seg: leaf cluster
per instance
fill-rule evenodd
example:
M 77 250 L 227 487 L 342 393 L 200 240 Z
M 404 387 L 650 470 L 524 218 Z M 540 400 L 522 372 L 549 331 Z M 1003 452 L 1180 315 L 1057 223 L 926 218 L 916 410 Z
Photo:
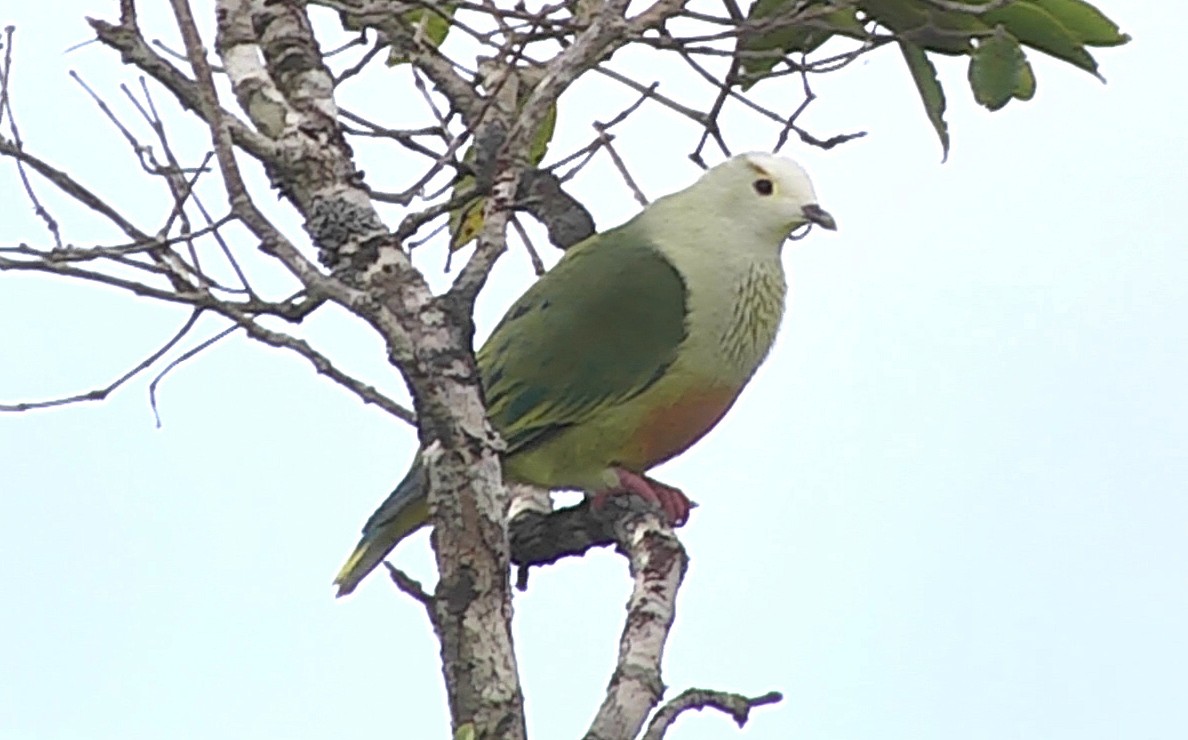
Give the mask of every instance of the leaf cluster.
M 1085 0 L 968 0 L 960 3 L 943 0 L 858 0 L 852 3 L 823 0 L 757 0 L 746 18 L 750 31 L 739 36 L 738 48 L 742 62 L 739 83 L 744 89 L 776 74 L 775 68 L 791 54 L 808 55 L 838 36 L 868 43 L 893 42 L 898 45 L 931 122 L 947 155 L 950 139 L 945 118 L 945 94 L 932 60 L 934 54 L 969 57 L 968 81 L 976 102 L 995 112 L 1013 99 L 1030 100 L 1036 92 L 1036 78 L 1026 52 L 1034 49 L 1100 77 L 1097 64 L 1088 48 L 1122 45 L 1130 40 L 1111 19 Z

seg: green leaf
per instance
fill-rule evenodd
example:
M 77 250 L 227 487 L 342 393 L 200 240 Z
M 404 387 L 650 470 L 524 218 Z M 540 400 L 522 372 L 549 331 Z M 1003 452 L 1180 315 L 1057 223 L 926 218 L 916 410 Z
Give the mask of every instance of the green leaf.
M 1099 46 L 1114 46 L 1124 44 L 1130 40 L 1130 36 L 1121 32 L 1118 26 L 1095 7 L 1082 0 L 1034 0 L 1035 4 L 1049 13 L 1076 38 L 1086 45 Z
M 549 108 L 536 133 L 528 154 L 531 165 L 537 165 L 543 160 L 555 130 L 557 115 L 557 106 L 554 102 Z
M 741 68 L 745 89 L 760 81 L 787 53 L 812 53 L 836 34 L 862 39 L 867 36 L 863 23 L 858 20 L 856 9 L 850 8 L 830 11 L 793 26 L 786 26 L 767 31 L 751 32 L 740 37 L 738 50 L 750 52 L 771 52 L 767 55 L 749 54 L 742 58 Z M 751 21 L 767 18 L 778 18 L 780 11 L 787 9 L 802 12 L 789 0 L 760 0 L 751 7 L 748 17 Z
M 1000 26 L 990 36 L 980 39 L 971 56 L 968 77 L 975 99 L 978 103 L 992 111 L 1000 109 L 1012 99 L 1019 88 L 1026 60 L 1017 40 Z
M 452 24 L 452 19 L 456 11 L 456 6 L 451 3 L 444 3 L 439 5 L 435 4 L 431 7 L 418 8 L 405 12 L 402 17 L 405 23 L 412 29 L 414 33 L 434 47 L 438 47 L 443 43 L 449 32 Z M 389 55 L 387 62 L 389 66 L 396 66 L 409 62 L 409 57 L 394 50 Z
M 945 105 L 945 98 L 942 86 L 937 77 L 936 70 L 924 51 L 919 47 L 907 41 L 900 40 L 899 46 L 919 92 L 927 114 L 941 142 L 943 151 L 943 159 L 947 159 L 950 141 L 946 123 L 944 119 Z
M 929 25 L 929 7 L 918 0 L 867 0 L 861 3 L 862 9 L 873 19 L 885 27 L 900 34 L 918 31 Z
M 485 204 L 485 197 L 474 194 L 476 181 L 474 176 L 467 174 L 458 179 L 451 192 L 451 200 L 461 200 L 463 204 L 450 212 L 448 221 L 449 249 L 451 253 L 460 249 L 476 238 L 482 229 Z M 474 165 L 475 150 L 472 145 L 463 155 L 463 162 Z
M 879 23 L 896 34 L 900 38 L 906 40 L 926 51 L 932 51 L 953 55 L 968 55 L 973 49 L 971 38 L 990 33 L 992 27 L 971 14 L 942 10 L 920 0 L 867 0 L 859 6 Z
M 1020 42 L 1081 68 L 1097 76 L 1097 64 L 1081 42 L 1075 37 L 1050 13 L 1029 0 L 1016 0 L 1003 8 L 984 14 L 983 19 L 989 23 L 1000 24 Z
M 450 236 L 449 251 L 454 252 L 465 246 L 478 237 L 483 227 L 484 219 L 485 197 L 479 196 L 468 201 L 462 206 L 450 213 L 449 220 L 449 232 Z M 453 191 L 456 195 L 462 192 L 461 185 Z
M 1034 96 L 1036 89 L 1036 79 L 1030 63 L 1024 60 L 1019 76 L 1019 80 L 1014 93 L 1014 97 L 1020 100 L 1029 100 Z
M 784 26 L 767 32 L 747 35 L 740 47 L 749 51 L 759 51 L 771 49 L 777 49 L 785 53 L 808 53 L 814 51 L 827 41 L 837 32 L 861 38 L 865 37 L 865 31 L 855 9 L 843 9 L 828 12 L 792 26 Z M 751 17 L 758 17 L 755 13 Z M 761 3 L 754 7 L 760 7 Z
M 465 246 L 478 237 L 482 230 L 484 223 L 485 196 L 479 195 L 465 201 L 463 205 L 450 212 L 448 228 L 450 237 L 449 244 L 449 251 L 454 252 Z M 544 158 L 556 127 L 557 107 L 554 102 L 549 108 L 536 134 L 528 154 L 531 165 L 538 165 Z M 469 174 L 458 179 L 452 191 L 452 199 L 463 199 L 474 189 L 475 179 Z M 469 148 L 463 157 L 463 161 L 473 164 L 474 148 Z
M 477 740 L 476 732 L 474 722 L 467 722 L 459 727 L 454 736 L 454 740 Z
M 993 26 L 987 24 L 977 17 L 966 13 L 953 12 L 929 8 L 929 26 L 919 31 L 910 39 L 926 50 L 931 50 L 949 54 L 967 55 L 973 52 L 972 39 L 991 34 Z

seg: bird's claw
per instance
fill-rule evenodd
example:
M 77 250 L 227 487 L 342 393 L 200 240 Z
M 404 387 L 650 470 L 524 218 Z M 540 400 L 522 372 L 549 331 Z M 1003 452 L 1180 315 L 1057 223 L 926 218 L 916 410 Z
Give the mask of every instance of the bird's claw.
M 619 480 L 619 486 L 597 492 L 592 499 L 592 506 L 597 510 L 604 504 L 607 498 L 615 495 L 634 494 L 655 505 L 661 509 L 672 526 L 678 527 L 687 522 L 690 510 L 696 506 L 683 492 L 678 489 L 658 482 L 651 478 L 619 468 L 615 470 Z

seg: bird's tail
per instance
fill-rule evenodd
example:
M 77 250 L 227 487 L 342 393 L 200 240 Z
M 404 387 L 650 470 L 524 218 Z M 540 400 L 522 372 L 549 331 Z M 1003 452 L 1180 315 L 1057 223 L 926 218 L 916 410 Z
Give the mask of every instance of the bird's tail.
M 428 508 L 424 470 L 418 459 L 401 482 L 365 524 L 361 540 L 335 578 L 333 584 L 338 586 L 337 597 L 348 595 L 373 570 L 400 541 L 428 522 Z

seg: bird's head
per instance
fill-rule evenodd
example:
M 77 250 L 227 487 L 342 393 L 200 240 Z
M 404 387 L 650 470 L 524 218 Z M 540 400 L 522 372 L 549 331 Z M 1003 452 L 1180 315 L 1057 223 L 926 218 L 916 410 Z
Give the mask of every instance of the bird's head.
M 802 167 L 791 159 L 775 154 L 757 152 L 738 155 L 706 172 L 695 187 L 706 187 L 723 200 L 722 207 L 739 218 L 745 218 L 752 229 L 782 240 L 804 224 L 814 224 L 830 230 L 836 230 L 836 224 L 832 216 L 819 205 L 810 179 Z

